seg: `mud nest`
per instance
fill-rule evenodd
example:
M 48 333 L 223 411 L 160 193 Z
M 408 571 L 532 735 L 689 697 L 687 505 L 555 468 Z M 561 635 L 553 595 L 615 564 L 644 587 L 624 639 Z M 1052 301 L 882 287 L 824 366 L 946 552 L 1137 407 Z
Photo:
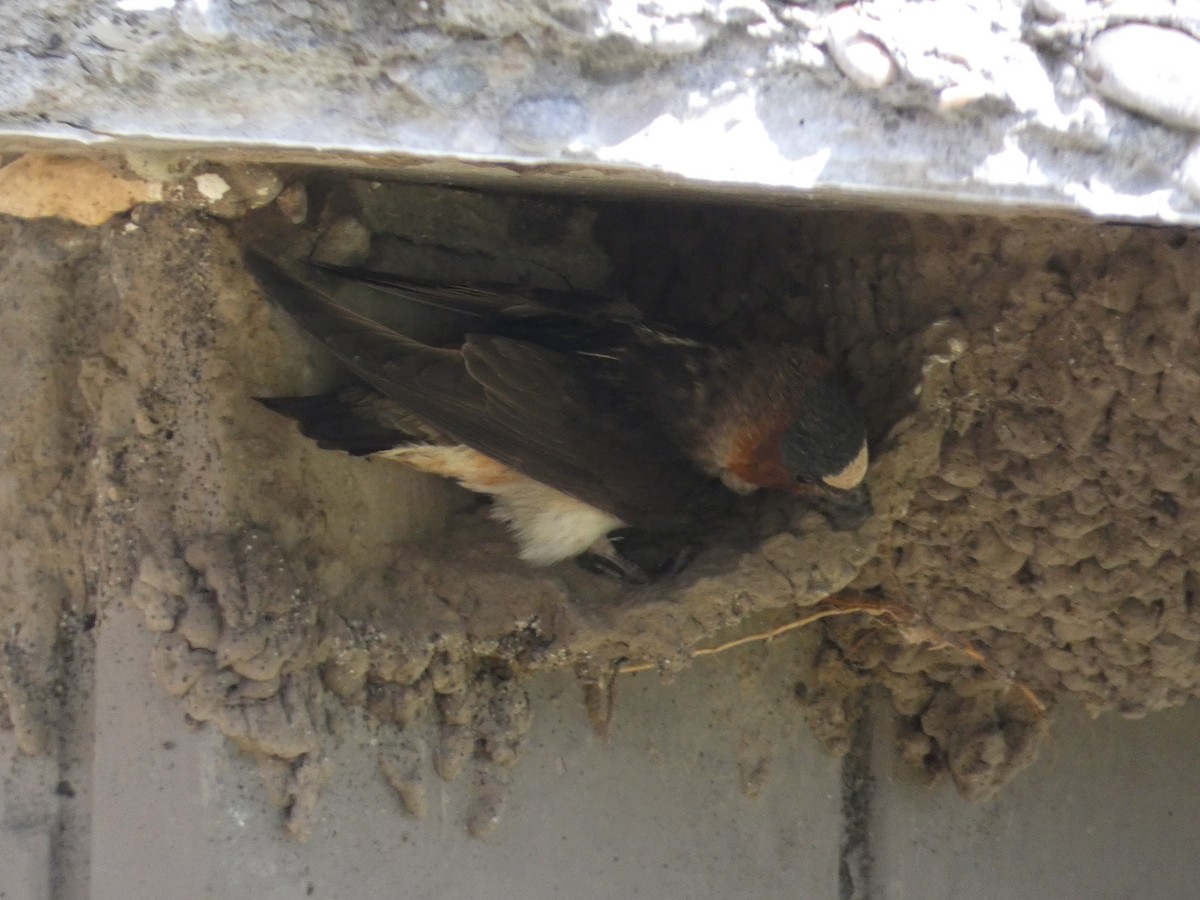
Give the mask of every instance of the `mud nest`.
M 966 796 L 985 797 L 1031 760 L 1057 696 L 1132 715 L 1183 702 L 1200 689 L 1197 535 L 1200 382 L 1196 354 L 1200 249 L 1186 232 L 1098 224 L 497 195 L 293 173 L 222 221 L 178 207 L 145 206 L 97 230 L 5 220 L 3 273 L 13 290 L 37 302 L 0 311 L 8 356 L 42 353 L 53 377 L 13 392 L 7 466 L 16 473 L 29 564 L 6 563 L 7 594 L 35 599 L 0 608 L 10 639 L 4 646 L 1 711 L 33 747 L 49 719 L 53 678 L 31 661 L 54 654 L 34 624 L 46 604 L 82 618 L 130 596 L 160 637 L 152 658 L 157 678 L 188 710 L 258 756 L 293 831 L 304 833 L 340 714 L 363 708 L 381 734 L 381 768 L 414 815 L 424 812 L 423 759 L 448 779 L 472 765 L 482 773 L 474 830 L 483 834 L 531 720 L 521 679 L 542 669 L 570 667 L 580 675 L 597 728 L 620 709 L 612 690 L 628 670 L 682 670 L 695 655 L 820 628 L 820 645 L 796 692 L 796 712 L 833 752 L 845 751 L 862 690 L 882 684 L 904 722 L 900 751 L 928 778 L 947 770 Z M 565 566 L 533 571 L 516 562 L 507 538 L 462 491 L 393 466 L 318 450 L 250 398 L 325 389 L 342 377 L 334 364 L 267 305 L 240 266 L 240 247 L 250 240 L 285 253 L 446 281 L 501 281 L 620 294 L 655 316 L 701 323 L 733 335 L 769 334 L 816 342 L 856 380 L 872 434 L 875 517 L 856 532 L 832 533 L 819 516 L 770 497 L 747 500 L 689 569 L 669 583 L 633 590 Z M 414 723 L 437 723 L 429 741 Z

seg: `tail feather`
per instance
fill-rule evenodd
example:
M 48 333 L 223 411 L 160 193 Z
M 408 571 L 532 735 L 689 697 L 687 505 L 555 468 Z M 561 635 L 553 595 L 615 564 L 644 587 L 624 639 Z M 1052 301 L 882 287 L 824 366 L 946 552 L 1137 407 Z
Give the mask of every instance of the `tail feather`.
M 419 440 L 411 434 L 365 414 L 362 407 L 344 393 L 332 393 L 314 396 L 255 398 L 263 406 L 298 422 L 302 434 L 316 441 L 322 449 L 341 450 L 356 456 L 366 456 Z

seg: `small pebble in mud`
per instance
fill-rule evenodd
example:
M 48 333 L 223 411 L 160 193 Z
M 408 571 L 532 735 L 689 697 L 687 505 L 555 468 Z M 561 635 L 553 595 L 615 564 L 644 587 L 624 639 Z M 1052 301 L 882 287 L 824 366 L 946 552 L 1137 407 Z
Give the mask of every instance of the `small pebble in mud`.
M 371 234 L 367 227 L 353 217 L 344 216 L 334 221 L 319 237 L 311 258 L 315 262 L 331 265 L 360 265 L 367 259 L 371 248 Z
M 1111 101 L 1157 121 L 1187 129 L 1200 129 L 1200 93 L 1195 88 L 1200 82 L 1200 41 L 1179 30 L 1137 23 L 1123 25 L 1104 31 L 1090 43 L 1082 69 L 1101 94 Z
M 880 89 L 895 80 L 898 70 L 891 56 L 878 40 L 860 31 L 858 14 L 851 8 L 845 7 L 829 17 L 827 46 L 838 68 L 857 85 L 866 89 Z
M 303 182 L 296 181 L 289 184 L 282 189 L 275 201 L 276 205 L 287 221 L 295 225 L 301 225 L 307 220 L 309 207 L 308 191 Z
M 212 177 L 220 179 L 220 183 L 226 186 L 227 190 L 217 190 L 218 197 L 206 197 L 210 202 L 209 212 L 221 218 L 238 218 L 250 210 L 267 205 L 276 199 L 283 187 L 283 182 L 274 170 L 265 166 L 249 165 L 213 166 L 211 172 Z M 196 179 L 210 177 L 206 173 Z

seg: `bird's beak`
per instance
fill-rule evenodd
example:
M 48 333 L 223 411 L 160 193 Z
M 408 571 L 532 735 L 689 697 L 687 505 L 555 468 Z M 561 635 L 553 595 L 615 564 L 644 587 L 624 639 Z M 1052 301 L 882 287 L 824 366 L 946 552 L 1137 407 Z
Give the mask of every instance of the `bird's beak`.
M 867 473 L 869 462 L 869 451 L 865 440 L 856 456 L 841 472 L 825 476 L 822 481 L 825 486 L 841 491 L 850 491 L 860 486 Z
M 873 513 L 873 507 L 867 486 L 864 481 L 851 490 L 840 491 L 826 488 L 814 497 L 814 507 L 824 515 L 831 528 L 838 531 L 854 530 L 862 525 Z

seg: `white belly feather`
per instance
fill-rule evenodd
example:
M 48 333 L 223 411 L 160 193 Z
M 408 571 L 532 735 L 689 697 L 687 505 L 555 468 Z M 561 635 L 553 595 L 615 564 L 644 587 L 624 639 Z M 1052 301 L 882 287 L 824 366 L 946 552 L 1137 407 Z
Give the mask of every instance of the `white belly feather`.
M 453 478 L 470 490 L 491 495 L 495 498 L 492 517 L 508 525 L 519 543 L 521 559 L 535 565 L 546 565 L 584 553 L 611 531 L 625 525 L 620 519 L 579 500 L 518 473 L 474 450 L 464 446 L 419 445 L 392 449 L 374 455 L 403 463 L 419 470 Z

